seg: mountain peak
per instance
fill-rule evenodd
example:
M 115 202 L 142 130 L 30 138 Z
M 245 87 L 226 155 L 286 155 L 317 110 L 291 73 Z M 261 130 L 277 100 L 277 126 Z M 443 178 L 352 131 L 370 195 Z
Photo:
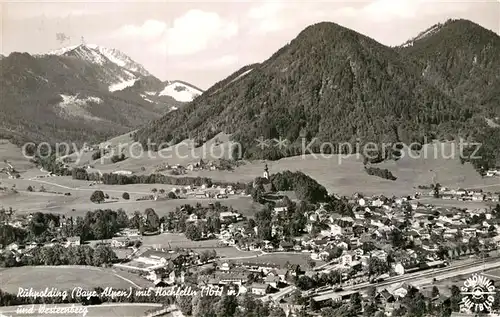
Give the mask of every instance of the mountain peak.
M 126 69 L 126 70 L 138 73 L 144 76 L 151 76 L 151 74 L 140 64 L 131 59 L 131 58 L 122 52 L 116 49 L 108 48 L 94 44 L 79 44 L 81 45 L 76 45 L 65 47 L 49 52 L 48 55 L 70 56 L 74 56 L 82 58 L 90 62 L 102 65 L 108 60 L 108 61 Z
M 483 43 L 499 35 L 487 29 L 476 23 L 465 19 L 449 19 L 444 23 L 438 23 L 420 33 L 415 37 L 407 41 L 398 47 L 402 48 L 411 47 L 418 42 L 435 41 L 436 39 L 445 42 L 464 41 L 471 44 Z M 439 33 L 443 35 L 437 36 Z
M 340 38 L 339 35 L 343 37 L 346 33 L 352 36 L 360 36 L 362 35 L 352 30 L 344 27 L 335 23 L 331 22 L 318 22 L 320 23 L 313 24 L 307 27 L 302 31 L 297 36 L 294 41 L 298 40 L 308 42 L 306 43 L 313 42 L 320 40 L 324 41 L 329 40 L 336 40 Z
M 416 62 L 421 72 L 423 78 L 457 100 L 465 104 L 473 104 L 485 109 L 490 109 L 492 113 L 498 113 L 498 106 L 499 102 L 498 91 L 500 80 L 497 73 L 500 66 L 500 36 L 494 32 L 468 20 L 462 19 L 449 20 L 444 23 L 435 25 L 398 48 L 403 55 Z

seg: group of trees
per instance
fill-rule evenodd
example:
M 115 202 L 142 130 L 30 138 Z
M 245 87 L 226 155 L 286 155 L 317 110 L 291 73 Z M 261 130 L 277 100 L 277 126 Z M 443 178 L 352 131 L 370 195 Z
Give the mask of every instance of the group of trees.
M 0 224 L 0 244 L 4 246 L 13 243 L 23 244 L 28 241 L 49 241 L 55 237 L 55 229 L 60 226 L 60 219 L 59 215 L 37 212 L 32 215 L 31 220 L 26 228 L 20 228 L 5 224 Z
M 326 285 L 331 284 L 331 285 L 340 283 L 341 281 L 342 275 L 340 271 L 333 271 L 326 273 L 316 274 L 310 277 L 305 275 L 299 277 L 296 282 L 297 287 L 302 290 L 307 290 L 320 287 Z
M 307 221 L 306 217 L 304 215 L 309 207 L 307 203 L 301 202 L 297 204 L 293 202 L 285 196 L 281 203 L 283 205 L 287 207 L 286 209 L 273 216 L 272 205 L 268 204 L 256 213 L 254 219 L 248 219 L 245 229 L 250 239 L 263 240 L 271 241 L 274 245 L 278 246 L 280 241 L 290 241 L 294 238 L 303 234 Z M 273 236 L 273 226 L 275 226 L 275 233 Z M 254 232 L 254 227 L 257 227 L 257 233 Z
M 257 177 L 252 185 L 253 187 L 251 191 L 252 196 L 255 201 L 262 203 L 264 202 L 264 194 L 267 192 L 263 186 L 270 183 L 272 191 L 295 191 L 296 195 L 299 200 L 314 204 L 317 203 L 330 201 L 330 198 L 325 187 L 319 184 L 316 180 L 301 172 L 285 171 L 271 175 L 270 181 L 264 178 Z
M 24 241 L 26 240 L 28 236 L 28 232 L 26 230 L 8 225 L 4 224 L 0 224 L 0 245 L 5 246 L 15 242 Z
M 113 250 L 107 245 L 98 245 L 97 247 L 93 248 L 87 245 L 65 247 L 61 245 L 57 244 L 53 246 L 48 246 L 36 247 L 21 256 L 20 261 L 17 261 L 16 256 L 9 252 L 5 254 L 0 255 L 0 266 L 4 267 L 23 266 L 52 265 L 52 266 L 65 265 L 77 265 L 100 266 L 110 264 L 117 260 L 117 257 Z
M 98 150 L 94 152 L 93 151 L 91 158 L 92 156 L 92 160 L 97 160 L 101 158 L 103 153 L 102 150 Z
M 202 238 L 203 230 L 202 226 L 197 224 L 190 224 L 188 225 L 187 225 L 185 233 L 186 237 L 191 240 L 196 241 L 200 240 Z
M 103 191 L 99 190 L 95 190 L 90 197 L 90 201 L 94 203 L 100 203 L 104 202 L 106 197 Z
M 376 167 L 369 167 L 365 166 L 365 171 L 370 175 L 372 175 L 380 177 L 386 179 L 395 181 L 397 178 L 387 169 L 383 169 Z
M 48 153 L 37 153 L 32 160 L 36 165 L 41 167 L 46 170 L 57 175 L 64 176 L 68 176 L 72 175 L 72 171 L 66 167 L 64 165 L 61 161 L 57 159 L 59 154 L 52 152 L 49 156 Z M 52 148 L 51 151 L 55 151 L 55 148 Z
M 226 290 L 222 296 L 205 296 L 197 293 L 195 296 L 180 296 L 176 298 L 175 302 L 185 316 L 204 317 L 208 316 L 213 317 L 254 317 L 261 316 L 284 317 L 286 316 L 285 312 L 279 307 L 272 307 L 268 304 L 256 299 L 248 293 L 237 298 L 236 296 L 228 295 Z
M 488 170 L 498 168 L 500 165 L 500 151 L 499 147 L 500 141 L 500 128 L 496 128 L 479 125 L 474 128 L 477 130 L 474 134 L 474 141 L 476 142 L 470 144 L 463 149 L 463 153 L 461 153 L 461 162 L 470 162 L 481 175 L 484 176 Z
M 285 172 L 278 173 L 271 175 L 271 182 L 275 190 L 280 191 L 287 191 L 291 190 L 295 191 L 298 199 L 310 203 L 328 202 L 329 198 L 328 193 L 325 187 L 321 185 L 315 180 L 309 176 L 301 172 L 283 171 Z
M 123 208 L 116 211 L 108 209 L 98 209 L 93 211 L 88 211 L 84 217 L 67 217 L 54 214 L 37 212 L 32 214 L 32 217 L 26 228 L 18 228 L 4 224 L 0 224 L 0 244 L 5 246 L 11 243 L 23 244 L 30 242 L 44 243 L 54 239 L 60 239 L 65 237 L 80 236 L 81 241 L 109 239 L 124 228 L 132 226 L 132 224 Z
M 81 236 L 82 241 L 93 240 L 98 240 L 109 239 L 116 235 L 121 229 L 129 227 L 129 220 L 127 215 L 124 210 L 120 209 L 116 211 L 108 209 L 103 210 L 99 209 L 93 211 L 88 211 L 84 217 L 76 217 L 76 224 L 72 219 L 66 223 L 62 231 L 71 236 Z
M 112 163 L 116 163 L 122 161 L 126 159 L 126 157 L 123 153 L 119 155 L 117 154 L 118 155 L 113 155 L 110 160 L 111 160 Z

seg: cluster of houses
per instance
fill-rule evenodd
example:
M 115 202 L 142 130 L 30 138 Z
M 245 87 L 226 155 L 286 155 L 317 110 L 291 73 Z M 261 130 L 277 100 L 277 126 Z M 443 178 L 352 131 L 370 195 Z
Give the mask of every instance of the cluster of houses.
M 121 264 L 114 264 L 115 268 L 134 272 L 140 274 L 152 282 L 155 287 L 165 287 L 184 284 L 188 274 L 196 272 L 198 287 L 220 287 L 224 286 L 233 288 L 236 294 L 243 294 L 249 292 L 257 296 L 262 296 L 275 293 L 282 289 L 291 285 L 291 278 L 307 274 L 311 276 L 315 273 L 311 270 L 307 271 L 303 270 L 299 264 L 293 264 L 286 268 L 272 263 L 257 263 L 245 262 L 241 263 L 221 262 L 212 270 L 206 274 L 202 272 L 206 268 L 214 268 L 214 263 L 203 264 L 198 253 L 188 250 L 176 252 L 176 251 L 158 248 L 152 248 L 134 257 L 132 261 Z M 213 262 L 212 258 L 207 262 Z
M 55 238 L 50 241 L 46 243 L 38 243 L 34 241 L 23 244 L 17 243 L 15 242 L 3 247 L 0 244 L 0 254 L 2 254 L 10 252 L 16 256 L 16 257 L 20 256 L 24 253 L 29 251 L 37 247 L 52 247 L 56 245 L 60 245 L 67 248 L 74 246 L 78 246 L 81 244 L 81 240 L 79 236 L 73 236 L 75 237 L 70 237 L 57 239 Z
M 249 233 L 239 226 L 229 225 L 217 237 L 228 244 L 236 244 L 244 250 L 275 252 L 307 253 L 312 260 L 328 262 L 322 267 L 323 271 L 339 270 L 344 271 L 362 271 L 367 269 L 370 259 L 376 258 L 386 263 L 390 254 L 391 266 L 388 273 L 400 275 L 417 270 L 446 265 L 448 260 L 475 254 L 478 249 L 487 250 L 495 249 L 500 244 L 500 236 L 496 234 L 500 231 L 500 221 L 491 209 L 473 209 L 443 208 L 421 203 L 413 197 L 387 198 L 382 196 L 372 197 L 364 197 L 355 194 L 349 201 L 353 207 L 352 214 L 348 216 L 329 212 L 322 206 L 316 210 L 305 213 L 307 223 L 306 228 L 308 235 L 297 237 L 290 241 L 285 241 L 282 235 L 283 227 L 278 223 L 272 223 L 272 236 L 276 242 L 247 239 Z M 392 238 L 394 230 L 398 232 L 405 243 L 411 243 L 412 247 L 403 251 L 393 252 L 394 247 Z M 288 207 L 274 207 L 274 213 L 283 212 Z M 398 229 L 406 225 L 404 230 Z M 368 243 L 371 248 L 365 248 Z M 257 227 L 253 229 L 257 232 Z
M 172 192 L 176 194 L 176 196 L 180 197 L 200 199 L 225 199 L 232 195 L 242 194 L 230 185 L 226 186 L 212 185 L 213 186 L 202 185 L 198 187 L 189 185 L 184 187 L 178 188 L 172 188 Z
M 170 174 L 180 175 L 195 171 L 210 171 L 223 170 L 228 168 L 220 162 L 214 161 L 209 161 L 205 162 L 204 160 L 200 159 L 199 161 L 185 165 L 177 164 L 171 165 L 167 163 L 161 165 L 156 168 L 156 172 L 169 171 L 172 173 Z
M 450 189 L 445 187 L 441 187 L 439 191 L 439 197 L 442 199 L 449 199 L 447 200 L 453 199 L 463 201 L 484 201 L 499 202 L 500 198 L 500 193 L 485 192 L 480 189 L 466 189 L 462 188 L 454 189 Z M 434 196 L 436 192 L 431 191 L 427 194 L 430 196 Z
M 491 169 L 487 171 L 486 172 L 485 176 L 490 177 L 500 177 L 500 167 L 498 167 L 494 169 Z
M 313 276 L 313 271 L 304 271 L 299 264 L 293 264 L 285 268 L 273 263 L 262 263 L 242 262 L 238 263 L 222 262 L 212 274 L 206 275 L 201 275 L 198 280 L 199 286 L 205 286 L 214 287 L 231 285 L 236 286 L 238 294 L 244 294 L 249 292 L 257 296 L 263 296 L 274 293 L 291 285 L 291 281 L 296 278 L 306 274 Z

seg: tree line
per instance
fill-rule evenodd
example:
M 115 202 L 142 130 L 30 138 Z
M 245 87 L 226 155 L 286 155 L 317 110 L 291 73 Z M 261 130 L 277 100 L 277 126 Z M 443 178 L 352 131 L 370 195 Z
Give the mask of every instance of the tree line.
M 378 177 L 394 181 L 398 178 L 392 174 L 392 172 L 387 169 L 383 169 L 376 167 L 369 167 L 365 166 L 365 170 L 369 175 L 378 176 Z
M 243 183 L 224 182 L 214 181 L 210 178 L 206 177 L 177 177 L 160 174 L 140 175 L 125 175 L 110 173 L 103 173 L 102 175 L 98 173 L 88 173 L 84 168 L 75 168 L 70 172 L 73 179 L 92 181 L 101 181 L 105 184 L 112 185 L 141 184 L 167 184 L 179 186 L 200 186 L 205 185 L 210 186 L 214 185 L 226 187 L 231 185 L 235 189 L 241 190 L 245 189 L 247 185 Z
M 114 251 L 108 245 L 98 245 L 95 249 L 88 245 L 80 245 L 67 247 L 57 244 L 53 246 L 46 246 L 36 247 L 20 255 L 16 255 L 10 252 L 0 254 L 0 267 L 6 267 L 29 266 L 37 266 L 44 265 L 48 266 L 71 265 L 80 265 L 95 266 L 99 267 L 104 265 L 108 265 L 116 261 L 117 257 Z

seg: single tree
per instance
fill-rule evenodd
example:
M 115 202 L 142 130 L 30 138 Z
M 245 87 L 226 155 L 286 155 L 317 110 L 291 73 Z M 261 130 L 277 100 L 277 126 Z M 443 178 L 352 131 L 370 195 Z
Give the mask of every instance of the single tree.
M 156 212 L 151 208 L 147 208 L 145 211 L 145 215 L 147 228 L 148 230 L 155 231 L 159 229 L 160 225 L 160 219 Z
M 125 192 L 124 192 L 122 196 L 123 199 L 128 200 L 130 199 L 130 197 L 129 193 Z
M 175 193 L 171 191 L 167 194 L 167 197 L 170 199 L 176 199 L 177 197 Z
M 95 190 L 97 191 L 94 191 L 90 198 L 90 200 L 94 203 L 100 203 L 104 202 L 105 198 L 105 197 L 104 193 L 100 190 Z
M 432 291 L 432 298 L 435 298 L 439 296 L 440 294 L 439 289 L 435 286 L 433 286 Z
M 191 224 L 186 228 L 186 230 L 185 234 L 187 238 L 191 240 L 196 241 L 201 239 L 201 231 L 197 225 Z

